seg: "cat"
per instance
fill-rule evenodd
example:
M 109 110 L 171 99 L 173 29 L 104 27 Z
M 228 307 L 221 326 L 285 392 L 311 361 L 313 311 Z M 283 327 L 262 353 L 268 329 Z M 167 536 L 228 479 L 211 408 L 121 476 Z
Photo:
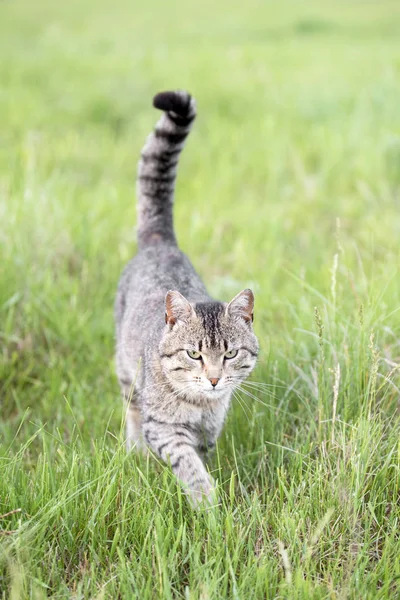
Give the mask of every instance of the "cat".
M 149 136 L 142 151 L 137 180 L 138 214 L 137 228 L 138 252 L 122 272 L 115 304 L 117 373 L 123 397 L 128 402 L 127 419 L 127 446 L 139 450 L 149 449 L 172 467 L 173 472 L 181 483 L 193 506 L 216 502 L 215 483 L 203 464 L 202 456 L 214 446 L 222 428 L 234 390 L 252 371 L 256 363 L 259 347 L 252 325 L 254 297 L 250 289 L 243 290 L 229 303 L 213 301 L 186 255 L 179 250 L 173 229 L 173 200 L 178 158 L 196 115 L 196 102 L 186 91 L 159 92 L 153 99 L 154 107 L 164 111 L 154 130 Z

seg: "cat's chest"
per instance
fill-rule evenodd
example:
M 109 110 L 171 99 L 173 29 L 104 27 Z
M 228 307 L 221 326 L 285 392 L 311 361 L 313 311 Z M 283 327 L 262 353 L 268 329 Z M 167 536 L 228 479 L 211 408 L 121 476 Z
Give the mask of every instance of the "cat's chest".
M 200 430 L 207 438 L 212 439 L 218 436 L 224 423 L 228 408 L 229 404 L 222 401 L 221 403 L 211 408 L 207 409 L 203 409 L 201 413 L 200 424 Z
M 211 440 L 215 440 L 218 436 L 224 423 L 229 405 L 229 397 L 207 407 L 202 407 L 187 403 L 183 403 L 174 406 L 173 413 L 168 414 L 168 421 L 187 428 L 198 442 L 202 442 L 204 439 Z
M 199 429 L 206 434 L 210 434 L 213 433 L 221 420 L 221 415 L 220 417 L 219 411 L 214 411 L 204 410 L 202 412 L 199 424 Z

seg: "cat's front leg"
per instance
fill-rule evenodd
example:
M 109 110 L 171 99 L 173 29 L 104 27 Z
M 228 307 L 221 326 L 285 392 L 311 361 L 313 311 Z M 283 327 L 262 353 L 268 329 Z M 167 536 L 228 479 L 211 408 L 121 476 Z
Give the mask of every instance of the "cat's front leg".
M 143 427 L 144 438 L 151 449 L 164 461 L 170 463 L 173 472 L 183 485 L 184 491 L 188 495 L 193 506 L 197 507 L 203 504 L 211 505 L 217 502 L 217 498 L 214 481 L 207 471 L 200 457 L 195 450 L 196 440 L 191 432 L 181 425 L 173 425 L 152 418 L 144 420 Z
M 183 484 L 185 491 L 188 495 L 193 506 L 196 507 L 203 503 L 210 505 L 214 504 L 218 501 L 214 481 L 207 471 L 200 457 L 191 445 L 186 447 L 180 447 L 181 453 L 174 456 L 174 462 L 170 454 L 171 467 L 175 475 Z

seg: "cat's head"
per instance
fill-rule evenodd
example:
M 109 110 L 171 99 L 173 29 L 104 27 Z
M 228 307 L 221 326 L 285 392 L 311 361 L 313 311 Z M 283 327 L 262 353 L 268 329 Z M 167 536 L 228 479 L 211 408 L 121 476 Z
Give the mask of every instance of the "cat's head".
M 162 371 L 177 392 L 182 392 L 176 396 L 185 396 L 196 403 L 202 400 L 217 400 L 231 391 L 250 374 L 256 363 L 258 351 L 258 342 L 252 327 L 254 302 L 252 290 L 246 289 L 238 294 L 229 304 L 217 302 L 191 304 L 186 298 L 176 291 L 169 291 L 166 296 L 166 325 L 159 348 Z

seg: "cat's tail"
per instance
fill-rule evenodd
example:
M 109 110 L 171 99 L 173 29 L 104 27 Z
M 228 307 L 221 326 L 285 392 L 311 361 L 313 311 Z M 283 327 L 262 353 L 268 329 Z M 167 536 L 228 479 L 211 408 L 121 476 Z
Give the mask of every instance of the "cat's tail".
M 153 100 L 154 107 L 164 111 L 154 130 L 148 137 L 142 152 L 138 168 L 137 192 L 138 200 L 138 244 L 140 248 L 161 240 L 176 243 L 173 226 L 173 200 L 178 160 L 186 139 L 196 115 L 196 107 L 194 99 L 185 91 L 170 91 L 157 94 Z

